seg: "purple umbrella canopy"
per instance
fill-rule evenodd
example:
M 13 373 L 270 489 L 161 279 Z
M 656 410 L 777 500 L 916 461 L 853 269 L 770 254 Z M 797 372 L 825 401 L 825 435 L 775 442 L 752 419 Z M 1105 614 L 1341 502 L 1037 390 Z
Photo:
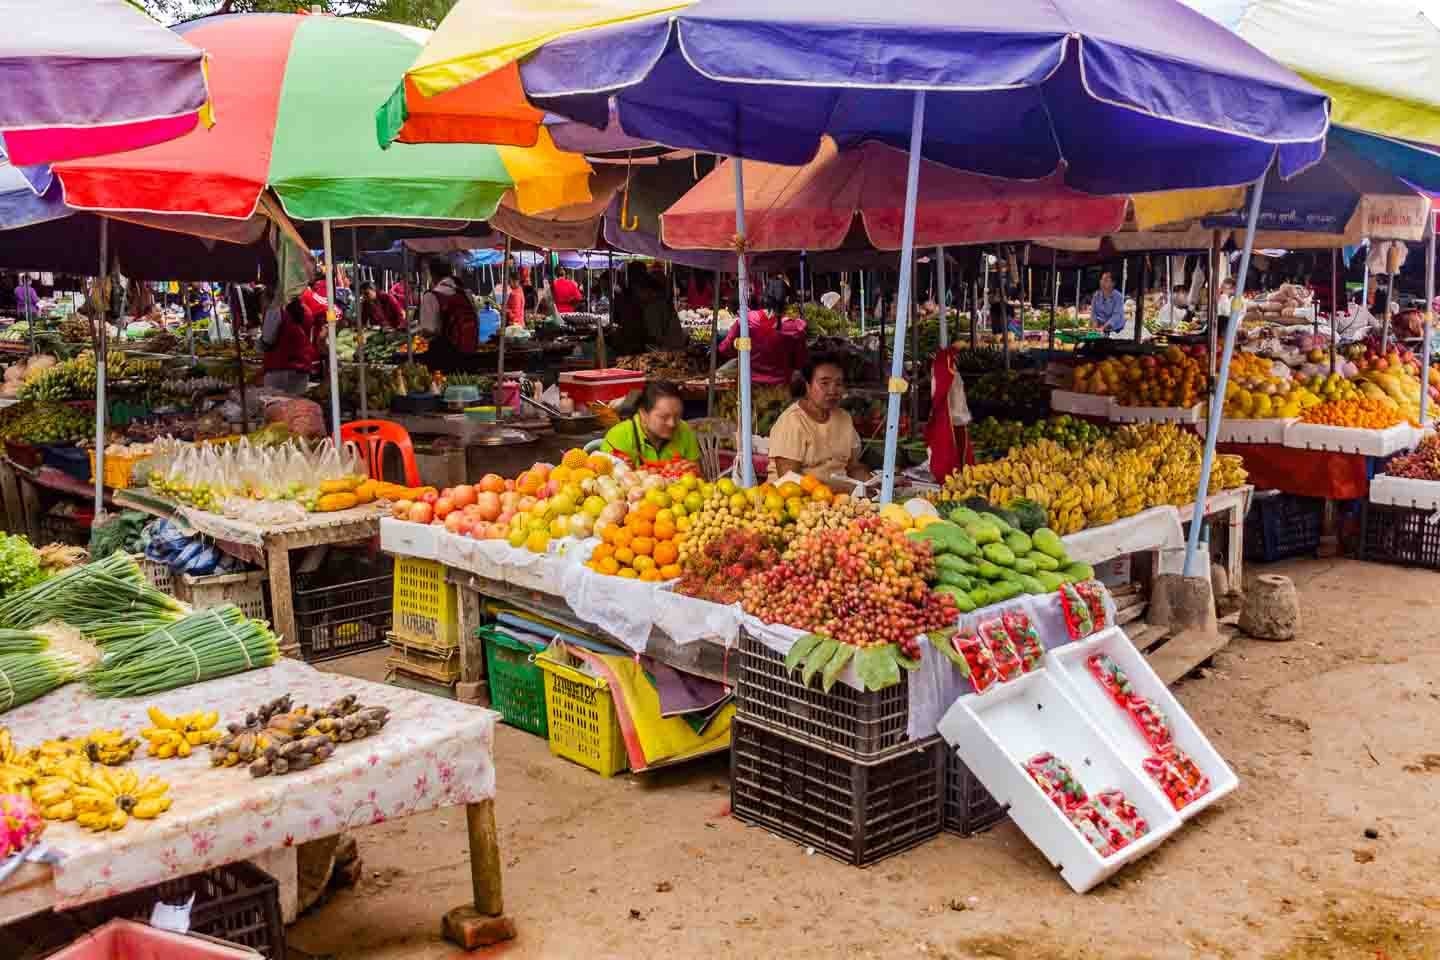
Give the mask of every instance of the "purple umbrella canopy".
M 589 30 L 551 41 L 521 62 L 521 80 L 532 104 L 605 130 L 614 111 L 626 136 L 676 147 L 785 164 L 808 163 L 827 133 L 845 146 L 873 138 L 903 149 L 908 145 L 913 92 L 927 90 L 923 156 L 960 169 L 1015 179 L 1043 179 L 1064 165 L 1067 185 L 1102 195 L 1252 183 L 1276 159 L 1281 176 L 1292 176 L 1320 159 L 1329 121 L 1325 95 L 1226 29 L 1173 0 L 957 0 L 896 0 L 880 5 L 863 0 L 701 0 L 674 14 Z

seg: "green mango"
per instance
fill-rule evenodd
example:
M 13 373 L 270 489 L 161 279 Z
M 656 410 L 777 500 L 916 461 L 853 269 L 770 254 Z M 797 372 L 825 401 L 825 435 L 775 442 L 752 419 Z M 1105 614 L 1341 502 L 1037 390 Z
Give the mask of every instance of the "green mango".
M 989 589 L 991 603 L 997 603 L 1012 599 L 1022 593 L 1021 584 L 1007 581 L 992 585 Z
M 1018 530 L 1012 530 L 1004 536 L 1004 542 L 1018 556 L 1023 556 L 1031 552 L 1033 548 L 1031 538 L 1023 532 Z
M 1016 558 L 1015 553 L 1005 543 L 986 543 L 981 549 L 985 558 L 995 564 L 1006 567 L 1010 567 L 1014 565 Z
M 1036 550 L 1031 552 L 1026 558 L 1035 564 L 1038 570 L 1051 571 L 1059 570 L 1061 565 L 1055 558 Z
M 981 516 L 973 510 L 967 507 L 961 506 L 950 512 L 948 519 L 952 522 L 962 527 L 966 527 L 981 520 Z
M 977 545 L 982 545 L 998 543 L 1002 540 L 1002 532 L 997 525 L 987 520 L 981 520 L 965 526 L 964 531 Z
M 937 577 L 939 584 L 952 586 L 961 590 L 968 590 L 975 586 L 973 579 L 969 576 L 942 569 Z
M 1019 577 L 1020 585 L 1026 594 L 1035 595 L 1041 595 L 1050 592 L 1038 578 L 1022 574 Z
M 1047 593 L 1057 591 L 1063 583 L 1067 582 L 1063 576 L 1057 573 L 1041 570 L 1034 573 L 1034 578 L 1044 586 Z
M 963 575 L 970 575 L 976 573 L 978 569 L 975 563 L 967 559 L 950 554 L 942 554 L 935 558 L 937 569 L 942 571 L 947 570 Z
M 1021 582 L 1023 575 L 1013 568 L 1006 567 L 1002 567 L 1000 581 L 1005 582 L 1017 583 Z
M 1037 568 L 1036 562 L 1026 556 L 1017 556 L 1014 565 L 1014 569 L 1021 574 L 1032 574 L 1036 572 Z
M 979 562 L 977 572 L 983 578 L 990 581 L 1001 579 L 1005 569 L 987 560 L 983 560 Z
M 1064 568 L 1065 573 L 1070 578 L 1072 582 L 1079 582 L 1094 579 L 1095 575 L 1094 569 L 1091 565 L 1080 562 L 1076 562 L 1070 564 Z
M 1038 529 L 1031 535 L 1032 543 L 1036 549 L 1064 564 L 1067 558 L 1063 543 L 1058 535 L 1051 529 L 1043 527 Z
M 991 595 L 991 589 L 987 586 L 978 586 L 969 591 L 969 596 L 976 609 L 987 606 L 992 602 Z

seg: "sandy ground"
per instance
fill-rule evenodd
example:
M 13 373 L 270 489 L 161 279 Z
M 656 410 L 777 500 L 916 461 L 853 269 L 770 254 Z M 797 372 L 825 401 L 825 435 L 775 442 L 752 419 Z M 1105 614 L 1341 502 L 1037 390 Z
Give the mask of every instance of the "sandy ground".
M 1295 578 L 1306 618 L 1301 638 L 1281 645 L 1238 639 L 1207 670 L 1180 683 L 1177 695 L 1242 778 L 1242 788 L 1145 859 L 1086 896 L 1075 896 L 1009 822 L 971 840 L 947 836 L 863 871 L 841 865 L 728 818 L 727 765 L 723 758 L 653 776 L 604 779 L 549 755 L 544 741 L 504 726 L 497 737 L 498 801 L 507 909 L 519 927 L 519 939 L 490 953 L 510 957 L 897 957 L 1044 960 L 1107 958 L 1298 958 L 1386 960 L 1440 957 L 1440 803 L 1440 647 L 1435 642 L 1438 574 L 1346 561 L 1305 561 L 1265 568 Z M 438 935 L 440 914 L 469 898 L 463 813 L 444 811 L 360 831 L 364 882 L 301 918 L 289 936 L 303 956 L 407 960 L 458 956 Z M 336 668 L 366 674 L 378 665 L 374 656 L 342 662 Z

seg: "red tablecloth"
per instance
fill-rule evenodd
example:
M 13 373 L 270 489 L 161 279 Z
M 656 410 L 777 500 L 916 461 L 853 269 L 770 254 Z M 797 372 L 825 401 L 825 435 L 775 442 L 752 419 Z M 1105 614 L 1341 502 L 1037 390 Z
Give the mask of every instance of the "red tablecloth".
M 1335 499 L 1354 499 L 1368 497 L 1367 457 L 1360 455 L 1298 449 L 1271 444 L 1222 443 L 1216 447 L 1219 453 L 1241 455 L 1251 483 L 1257 490 L 1274 489 L 1295 495 Z

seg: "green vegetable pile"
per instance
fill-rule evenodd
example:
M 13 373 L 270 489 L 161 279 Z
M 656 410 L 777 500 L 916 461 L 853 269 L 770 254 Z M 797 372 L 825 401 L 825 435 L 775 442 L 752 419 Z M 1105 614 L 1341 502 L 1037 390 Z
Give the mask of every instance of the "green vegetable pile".
M 24 411 L 7 420 L 0 428 L 0 439 L 33 444 L 51 444 L 77 441 L 92 436 L 94 429 L 94 417 L 81 410 L 61 404 L 37 403 L 32 405 L 20 404 L 9 409 L 16 410 L 25 407 Z
M 0 596 L 8 595 L 16 591 L 26 589 L 45 579 L 39 553 L 24 536 L 0 534 Z

